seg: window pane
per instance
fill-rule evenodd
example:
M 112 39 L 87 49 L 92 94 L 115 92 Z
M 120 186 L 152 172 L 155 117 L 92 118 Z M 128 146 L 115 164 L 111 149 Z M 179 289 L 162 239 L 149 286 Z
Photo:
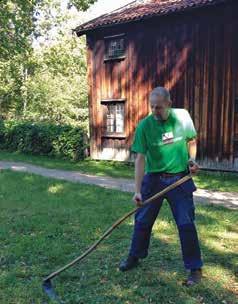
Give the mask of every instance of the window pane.
M 116 106 L 112 105 L 108 105 L 107 123 L 107 132 L 114 132 L 114 127 L 115 123 L 114 122 L 115 118 L 113 117 L 115 117 L 114 112 L 115 112 L 114 107 Z
M 104 122 L 104 126 L 103 128 L 106 133 L 124 133 L 124 113 L 125 107 L 124 103 L 115 102 L 112 104 L 107 104 L 103 107 L 105 107 L 103 111 Z
M 124 104 L 117 104 L 116 107 L 116 132 L 124 132 Z
M 119 57 L 124 55 L 124 49 L 125 51 L 124 44 L 124 38 L 119 38 L 121 39 L 117 39 L 109 40 L 108 43 L 107 56 L 110 58 Z

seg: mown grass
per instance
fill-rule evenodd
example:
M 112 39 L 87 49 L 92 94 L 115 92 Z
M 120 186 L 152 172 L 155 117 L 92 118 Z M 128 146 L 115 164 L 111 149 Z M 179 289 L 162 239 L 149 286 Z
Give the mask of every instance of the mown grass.
M 161 304 L 233 304 L 237 303 L 238 288 L 237 284 L 238 258 L 238 230 L 237 226 L 238 212 L 221 207 L 198 205 L 196 218 L 205 265 L 204 269 L 205 277 L 203 281 L 199 286 L 188 289 L 180 285 L 186 274 L 183 268 L 177 231 L 166 201 L 154 226 L 149 256 L 144 260 L 139 267 L 127 273 L 118 272 L 117 266 L 122 257 L 127 255 L 131 235 L 133 227 L 133 216 L 118 228 L 90 255 L 82 262 L 63 273 L 52 281 L 65 304 L 85 303 L 94 304 L 145 304 L 150 303 Z M 7 171 L 0 171 L 0 206 L 1 210 L 0 243 L 0 303 L 9 304 L 36 304 L 49 303 L 41 289 L 42 278 L 82 253 L 109 227 L 120 217 L 133 208 L 130 194 L 83 184 L 77 184 L 49 179 L 34 175 Z
M 92 160 L 88 158 L 83 161 L 74 162 L 72 161 L 54 158 L 50 158 L 45 156 L 36 156 L 16 153 L 12 153 L 5 151 L 0 151 L 0 160 L 11 161 L 19 161 L 41 166 L 47 168 L 67 170 L 74 171 L 78 171 L 99 176 L 108 176 L 116 178 L 134 178 L 134 163 L 126 163 L 115 161 L 101 161 Z M 219 191 L 238 192 L 238 173 L 217 172 L 201 171 L 197 174 L 199 175 L 194 176 L 194 180 L 198 188 Z
M 82 161 L 72 161 L 63 159 L 44 156 L 40 156 L 25 154 L 14 152 L 9 152 L 0 150 L 0 160 L 13 161 L 18 161 L 25 162 L 36 165 L 42 166 L 46 168 L 58 169 L 74 171 L 79 171 L 83 173 L 87 173 L 100 176 L 122 177 L 125 178 L 133 178 L 134 170 L 134 165 L 129 163 L 124 163 L 116 161 L 99 161 L 88 158 Z

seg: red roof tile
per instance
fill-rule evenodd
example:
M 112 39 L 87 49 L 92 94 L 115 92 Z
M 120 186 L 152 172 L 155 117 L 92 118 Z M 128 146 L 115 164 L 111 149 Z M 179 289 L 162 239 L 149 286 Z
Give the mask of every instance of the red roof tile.
M 190 9 L 194 9 L 218 4 L 227 2 L 230 0 L 137 0 L 130 3 L 118 9 L 106 14 L 102 15 L 79 26 L 75 30 L 79 36 L 85 33 L 90 30 L 103 27 L 110 25 L 119 24 L 136 21 L 143 19 L 152 17 L 157 16 L 165 15 L 178 12 L 182 12 Z

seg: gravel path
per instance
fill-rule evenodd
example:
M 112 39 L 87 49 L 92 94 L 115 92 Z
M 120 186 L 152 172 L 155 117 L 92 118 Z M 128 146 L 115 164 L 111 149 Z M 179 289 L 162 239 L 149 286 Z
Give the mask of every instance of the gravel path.
M 13 171 L 31 173 L 47 177 L 74 182 L 84 183 L 89 184 L 94 184 L 103 187 L 111 189 L 116 189 L 127 192 L 134 192 L 134 181 L 131 179 L 114 178 L 110 177 L 104 177 L 86 174 L 75 171 L 69 171 L 54 169 L 49 169 L 38 166 L 27 164 L 28 163 L 16 162 L 0 161 L 0 170 L 9 169 Z M 195 203 L 204 203 L 220 205 L 227 207 L 227 208 L 238 209 L 238 192 L 223 192 L 213 191 L 202 189 L 198 189 L 194 194 L 194 199 Z

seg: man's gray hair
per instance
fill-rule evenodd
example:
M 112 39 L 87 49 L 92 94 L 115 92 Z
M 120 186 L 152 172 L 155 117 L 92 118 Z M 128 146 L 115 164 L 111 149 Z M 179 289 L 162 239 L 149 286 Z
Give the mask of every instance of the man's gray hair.
M 168 90 L 166 88 L 162 87 L 157 87 L 153 89 L 150 94 L 150 97 L 156 95 L 154 96 L 158 96 L 158 95 L 163 97 L 168 100 L 170 100 L 170 94 Z

